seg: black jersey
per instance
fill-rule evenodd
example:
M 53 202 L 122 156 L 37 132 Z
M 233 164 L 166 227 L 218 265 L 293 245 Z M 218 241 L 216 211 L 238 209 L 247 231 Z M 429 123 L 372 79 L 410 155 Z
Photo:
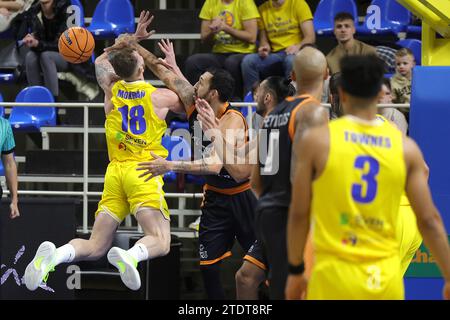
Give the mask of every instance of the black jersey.
M 207 158 L 208 152 L 212 152 L 212 142 L 203 135 L 197 116 L 198 112 L 195 108 L 189 115 L 189 128 L 191 135 L 192 160 L 199 160 L 202 156 Z M 223 189 L 225 193 L 227 193 L 226 189 L 233 189 L 240 190 L 240 186 L 248 186 L 248 188 L 244 188 L 243 191 L 249 188 L 249 179 L 241 182 L 236 182 L 233 177 L 229 174 L 227 170 L 223 167 L 218 175 L 204 175 L 206 183 L 206 187 L 219 192 Z M 243 118 L 245 125 L 246 132 L 248 128 L 246 120 L 237 108 L 231 107 L 227 102 L 221 116 L 221 117 L 230 112 L 236 112 Z
M 290 97 L 276 106 L 266 117 L 263 122 L 259 145 L 259 164 L 262 188 L 262 192 L 258 202 L 258 209 L 278 207 L 288 208 L 291 198 L 291 189 L 290 174 L 291 164 L 292 144 L 295 127 L 295 114 L 306 100 L 310 101 L 311 96 L 307 95 L 303 95 L 298 97 Z

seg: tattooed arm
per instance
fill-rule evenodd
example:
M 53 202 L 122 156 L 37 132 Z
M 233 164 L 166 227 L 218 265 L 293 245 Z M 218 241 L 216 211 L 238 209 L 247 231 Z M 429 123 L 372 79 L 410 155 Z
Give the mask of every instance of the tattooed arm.
M 145 182 L 156 176 L 163 175 L 170 171 L 181 173 L 187 173 L 197 175 L 210 175 L 219 174 L 223 164 L 220 161 L 215 155 L 195 161 L 169 161 L 152 153 L 153 160 L 149 162 L 138 163 L 137 171 L 145 171 L 138 177 L 146 177 Z
M 186 110 L 194 105 L 194 88 L 188 81 L 184 80 L 177 75 L 162 64 L 157 57 L 137 43 L 131 44 L 144 59 L 146 66 L 161 80 L 162 80 L 167 87 L 175 92 L 180 98 L 185 107 Z
M 105 94 L 105 113 L 107 114 L 111 111 L 113 107 L 111 102 L 112 94 L 111 90 L 114 83 L 121 79 L 115 73 L 113 68 L 108 59 L 108 53 L 105 52 L 95 60 L 95 68 L 97 81 L 99 85 L 103 90 Z

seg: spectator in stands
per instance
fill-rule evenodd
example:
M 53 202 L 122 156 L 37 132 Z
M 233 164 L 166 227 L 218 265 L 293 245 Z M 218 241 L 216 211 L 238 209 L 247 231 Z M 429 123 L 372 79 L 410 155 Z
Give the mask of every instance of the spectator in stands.
M 4 166 L 6 182 L 10 193 L 10 197 L 11 201 L 10 206 L 10 218 L 13 219 L 19 217 L 20 215 L 18 207 L 18 190 L 17 167 L 15 161 L 13 152 L 15 148 L 15 143 L 13 133 L 9 121 L 3 118 L 0 118 L 0 146 L 2 157 L 2 161 Z M 0 186 L 0 198 L 1 198 L 3 191 Z
M 395 108 L 382 108 L 380 112 L 385 118 L 393 122 L 399 129 L 402 133 L 406 135 L 408 128 L 408 124 L 404 115 L 404 114 Z M 390 80 L 385 78 L 383 81 L 382 90 L 378 103 L 383 104 L 391 104 L 392 102 L 391 87 Z
M 391 74 L 395 73 L 396 65 L 396 61 L 395 63 L 397 49 L 386 46 L 381 45 L 377 45 L 376 48 L 377 56 L 384 61 L 386 70 L 385 71 L 386 73 Z
M 242 99 L 243 96 L 242 89 L 241 62 L 246 54 L 256 52 L 257 25 L 257 21 L 259 14 L 256 6 L 252 0 L 206 0 L 202 8 L 199 16 L 202 20 L 201 29 L 201 39 L 205 42 L 213 42 L 213 46 L 212 53 L 206 53 L 194 54 L 187 59 L 186 64 L 185 75 L 191 84 L 195 84 L 203 73 L 209 68 L 223 68 L 230 72 L 236 82 L 234 96 L 236 98 Z
M 72 72 L 82 75 L 84 79 L 94 80 L 94 71 L 93 64 L 89 61 L 86 63 L 76 65 L 69 63 L 62 58 L 58 51 L 58 41 L 61 34 L 68 28 L 67 23 L 69 16 L 67 9 L 71 4 L 71 0 L 38 0 L 40 1 L 33 5 L 27 13 L 27 17 L 32 21 L 27 21 L 28 25 L 31 29 L 31 32 L 25 35 L 22 40 L 24 45 L 30 49 L 26 56 L 26 72 L 29 85 L 43 85 L 50 90 L 57 101 L 59 94 L 58 72 Z M 86 89 L 86 86 L 79 84 L 74 84 L 78 87 Z M 85 93 L 91 92 L 85 89 Z M 95 86 L 98 92 L 98 87 Z
M 350 55 L 363 55 L 376 54 L 376 49 L 373 47 L 353 38 L 355 33 L 354 18 L 350 13 L 344 12 L 337 14 L 334 19 L 334 34 L 339 44 L 326 56 L 328 65 L 331 75 L 337 72 L 340 72 L 340 59 L 345 56 Z
M 0 0 L 0 33 L 8 29 L 10 25 L 11 20 L 18 14 L 23 11 L 28 9 L 31 5 L 34 0 Z
M 411 86 L 412 70 L 415 65 L 415 61 L 414 56 L 411 50 L 407 48 L 402 48 L 396 52 L 396 72 L 391 79 L 392 99 L 394 103 L 409 103 L 411 94 Z M 406 112 L 409 110 L 402 110 L 402 112 Z
M 313 16 L 309 7 L 305 0 L 268 0 L 258 7 L 261 18 L 258 22 L 259 34 L 259 44 L 258 53 L 253 53 L 245 56 L 241 66 L 244 85 L 244 93 L 250 91 L 254 83 L 260 80 L 261 76 L 266 77 L 272 75 L 282 75 L 289 79 L 292 68 L 292 65 L 295 55 L 299 50 L 302 45 L 315 42 L 315 35 L 313 21 Z
M 340 101 L 338 87 L 339 89 L 339 83 L 341 75 L 341 73 L 339 72 L 335 72 L 329 79 L 329 103 L 331 104 L 330 115 L 330 119 L 335 119 L 341 117 L 343 114 L 343 109 L 341 104 Z

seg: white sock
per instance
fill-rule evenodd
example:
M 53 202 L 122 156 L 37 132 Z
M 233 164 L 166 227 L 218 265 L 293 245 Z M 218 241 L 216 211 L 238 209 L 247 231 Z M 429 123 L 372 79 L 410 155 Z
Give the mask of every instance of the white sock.
M 56 249 L 56 255 L 55 266 L 60 264 L 63 263 L 69 263 L 73 261 L 75 257 L 75 251 L 74 247 L 70 244 L 66 244 Z
M 132 248 L 127 251 L 137 262 L 144 261 L 148 259 L 148 252 L 147 248 L 144 244 L 140 243 L 137 244 L 132 247 Z

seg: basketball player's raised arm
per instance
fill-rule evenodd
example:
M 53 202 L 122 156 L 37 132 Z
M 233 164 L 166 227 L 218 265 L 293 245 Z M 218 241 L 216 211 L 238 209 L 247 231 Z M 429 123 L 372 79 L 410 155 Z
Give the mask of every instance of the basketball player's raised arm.
M 144 172 L 138 178 L 143 178 L 147 181 L 156 176 L 162 175 L 170 171 L 181 173 L 199 175 L 210 175 L 219 174 L 222 167 L 222 163 L 215 153 L 194 161 L 169 161 L 152 153 L 153 160 L 149 162 L 143 162 L 138 164 L 138 168 L 136 170 Z
M 292 184 L 295 174 L 295 170 L 299 151 L 298 144 L 304 134 L 308 129 L 322 125 L 328 123 L 329 115 L 327 110 L 319 104 L 313 102 L 305 105 L 298 111 L 295 118 L 294 137 L 292 143 L 291 168 L 290 172 L 291 182 Z
M 114 83 L 121 79 L 117 76 L 108 58 L 108 53 L 105 52 L 101 55 L 95 60 L 95 69 L 97 81 L 99 85 L 103 90 L 105 94 L 105 113 L 108 114 L 113 108 L 111 101 L 112 96 L 112 92 L 111 90 Z
M 255 164 L 257 159 L 257 140 L 246 141 L 246 139 L 242 139 L 240 142 L 235 138 L 239 136 L 238 132 L 242 132 L 241 138 L 245 138 L 245 125 L 242 120 L 241 116 L 231 113 L 223 120 L 222 127 L 226 128 L 225 133 L 215 134 L 216 130 L 219 130 L 221 125 L 215 115 L 210 105 L 203 99 L 197 99 L 196 104 L 196 108 L 198 112 L 198 119 L 202 125 L 202 129 L 206 136 L 214 135 L 213 143 L 215 151 L 227 170 L 234 179 L 238 182 L 248 179 L 251 174 L 252 168 L 251 164 Z M 230 133 L 227 137 L 226 130 L 236 130 L 236 134 L 233 134 L 233 131 L 229 131 Z
M 166 86 L 177 94 L 180 98 L 184 106 L 186 111 L 194 105 L 194 87 L 187 81 L 183 79 L 178 76 L 172 71 L 162 64 L 158 58 L 150 52 L 137 43 L 131 44 L 144 59 L 146 65 Z
M 430 250 L 440 269 L 445 280 L 444 298 L 450 299 L 450 250 L 446 231 L 439 213 L 433 202 L 427 180 L 427 168 L 420 150 L 413 140 L 405 138 L 404 149 L 407 171 L 406 192 L 413 210 L 416 214 L 418 227 L 426 245 Z

